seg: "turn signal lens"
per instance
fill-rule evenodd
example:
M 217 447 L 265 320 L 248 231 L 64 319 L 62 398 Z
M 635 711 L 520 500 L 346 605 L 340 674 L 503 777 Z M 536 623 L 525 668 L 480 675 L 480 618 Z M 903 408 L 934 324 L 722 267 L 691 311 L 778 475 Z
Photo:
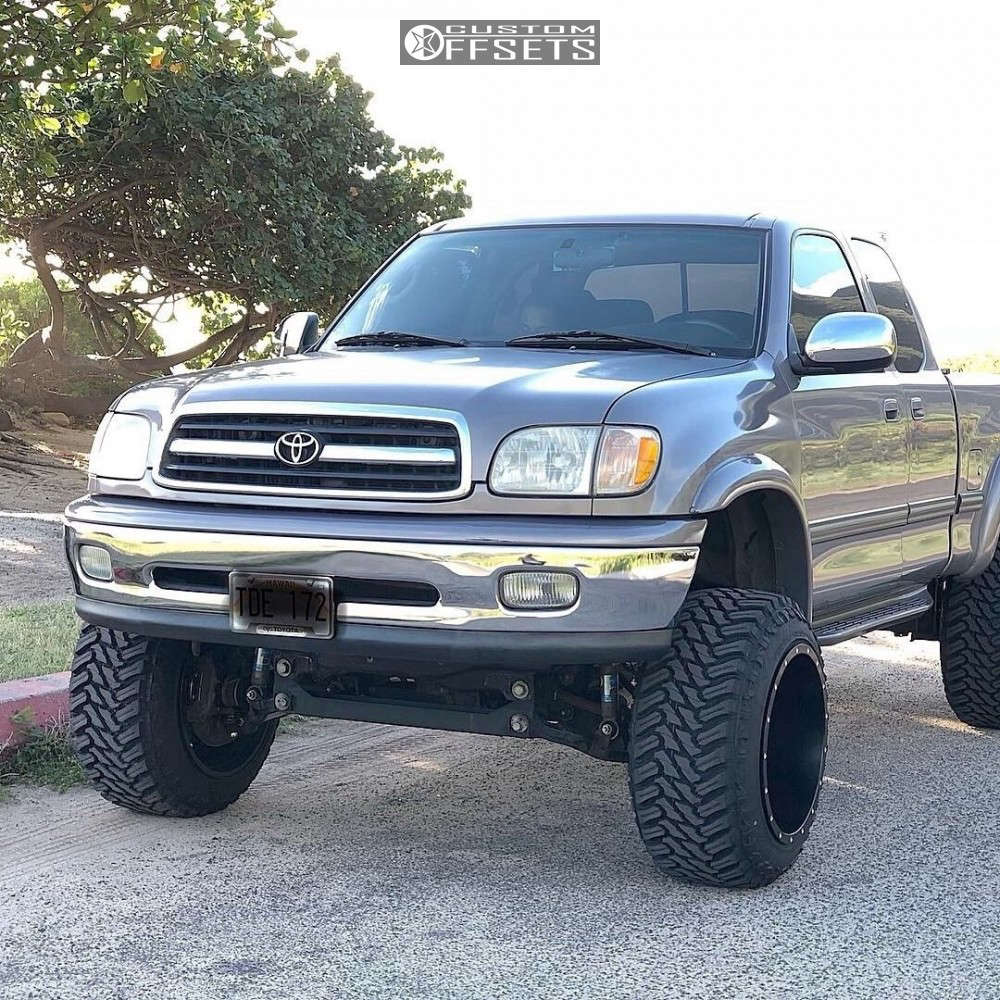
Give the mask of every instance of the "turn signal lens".
M 598 495 L 626 495 L 639 492 L 651 481 L 658 467 L 661 451 L 661 445 L 658 433 L 652 429 L 635 427 L 607 427 L 604 431 L 599 450 L 594 492 Z

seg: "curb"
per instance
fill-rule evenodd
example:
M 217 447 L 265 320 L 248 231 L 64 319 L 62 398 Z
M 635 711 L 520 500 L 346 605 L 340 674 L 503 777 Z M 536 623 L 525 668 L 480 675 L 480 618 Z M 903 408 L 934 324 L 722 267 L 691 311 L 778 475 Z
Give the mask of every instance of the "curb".
M 68 715 L 68 692 L 70 672 L 65 671 L 36 677 L 21 679 L 0 683 L 0 751 L 10 750 L 24 740 L 25 727 L 15 721 L 18 714 L 23 712 L 28 715 L 32 726 L 43 726 L 54 722 L 65 721 Z

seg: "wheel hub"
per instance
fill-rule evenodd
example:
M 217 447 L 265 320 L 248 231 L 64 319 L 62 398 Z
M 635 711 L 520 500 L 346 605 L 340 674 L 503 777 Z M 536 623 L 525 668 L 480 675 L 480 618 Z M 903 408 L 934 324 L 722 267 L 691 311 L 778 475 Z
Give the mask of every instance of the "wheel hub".
M 209 747 L 221 747 L 233 742 L 239 738 L 247 722 L 239 707 L 244 703 L 244 685 L 239 677 L 226 676 L 218 671 L 214 658 L 208 654 L 202 654 L 194 663 L 188 680 L 185 716 L 193 734 L 201 743 Z

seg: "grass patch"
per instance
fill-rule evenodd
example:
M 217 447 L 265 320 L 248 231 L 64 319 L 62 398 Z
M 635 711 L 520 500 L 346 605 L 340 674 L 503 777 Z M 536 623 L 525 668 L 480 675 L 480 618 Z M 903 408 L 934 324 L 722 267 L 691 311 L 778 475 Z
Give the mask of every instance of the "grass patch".
M 279 727 L 277 733 L 278 736 L 294 735 L 299 735 L 308 731 L 315 718 L 292 713 L 281 718 Z
M 44 727 L 27 726 L 27 741 L 4 762 L 0 764 L 0 796 L 4 791 L 4 786 L 17 785 L 38 785 L 62 792 L 84 781 L 85 775 L 74 755 L 68 737 L 68 726 L 64 723 L 53 723 Z
M 6 608 L 0 608 L 0 682 L 46 674 L 67 669 L 78 637 L 80 624 L 71 601 L 65 601 Z

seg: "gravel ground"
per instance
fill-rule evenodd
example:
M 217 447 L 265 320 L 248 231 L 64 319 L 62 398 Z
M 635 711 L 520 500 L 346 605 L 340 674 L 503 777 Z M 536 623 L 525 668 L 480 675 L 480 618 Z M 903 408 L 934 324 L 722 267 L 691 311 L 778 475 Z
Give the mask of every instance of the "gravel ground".
M 943 700 L 934 647 L 879 635 L 830 650 L 831 749 L 820 815 L 799 865 L 768 890 L 732 893 L 684 887 L 655 874 L 632 826 L 623 766 L 602 764 L 554 746 L 350 723 L 312 723 L 280 739 L 258 782 L 236 806 L 216 817 L 182 822 L 134 816 L 80 788 L 64 795 L 20 789 L 0 809 L 0 990 L 5 999 L 156 996 L 160 1000 L 279 996 L 285 998 L 510 998 L 865 997 L 1000 997 L 1000 866 L 997 861 L 998 738 L 956 723 Z
M 66 504 L 86 492 L 86 476 L 82 468 L 93 435 L 93 431 L 51 427 L 39 429 L 31 425 L 14 433 L 0 435 L 0 459 L 4 463 L 0 473 L 0 607 L 67 598 L 72 595 L 72 586 L 62 547 L 62 512 Z
M 24 514 L 0 511 L 0 608 L 32 602 L 67 599 L 72 596 L 73 589 L 63 550 L 61 514 L 49 513 Z

